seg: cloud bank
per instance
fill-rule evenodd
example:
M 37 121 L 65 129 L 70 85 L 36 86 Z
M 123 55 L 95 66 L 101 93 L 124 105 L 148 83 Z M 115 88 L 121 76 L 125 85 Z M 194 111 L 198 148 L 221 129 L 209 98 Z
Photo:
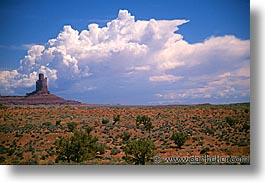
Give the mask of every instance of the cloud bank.
M 28 53 L 20 62 L 20 67 L 14 70 L 0 71 L 0 91 L 2 95 L 16 94 L 30 92 L 34 86 L 39 72 L 44 73 L 48 78 L 49 90 L 56 94 L 90 103 L 150 104 L 185 103 L 209 102 L 216 103 L 250 101 L 250 41 L 239 39 L 233 35 L 229 35 L 208 38 L 202 42 L 191 44 L 184 40 L 183 36 L 177 33 L 179 26 L 189 22 L 189 20 L 160 20 L 150 19 L 149 21 L 137 20 L 126 10 L 120 10 L 116 19 L 109 21 L 105 27 L 100 27 L 96 24 L 88 24 L 88 29 L 80 31 L 74 29 L 69 25 L 65 26 L 56 38 L 48 40 L 45 45 L 33 45 L 28 49 Z

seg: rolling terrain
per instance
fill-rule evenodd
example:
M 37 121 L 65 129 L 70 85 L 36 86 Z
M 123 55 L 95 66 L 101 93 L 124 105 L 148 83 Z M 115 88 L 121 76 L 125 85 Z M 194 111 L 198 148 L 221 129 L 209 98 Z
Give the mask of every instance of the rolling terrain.
M 215 156 L 217 155 L 225 157 L 234 156 L 250 156 L 250 103 L 241 103 L 239 104 L 211 105 L 210 104 L 200 105 L 192 105 L 150 106 L 105 106 L 51 105 L 42 106 L 26 105 L 11 105 L 7 106 L 1 105 L 0 114 L 0 164 L 56 164 L 56 152 L 55 141 L 61 137 L 68 137 L 73 136 L 73 131 L 69 130 L 69 123 L 76 123 L 76 130 L 84 131 L 87 127 L 92 127 L 91 135 L 98 137 L 98 141 L 105 149 L 96 155 L 95 158 L 83 162 L 80 164 L 128 164 L 124 159 L 124 148 L 127 142 L 123 137 L 126 133 L 130 135 L 128 141 L 136 140 L 141 137 L 149 137 L 155 144 L 155 155 L 163 159 L 170 157 Z M 148 116 L 152 122 L 152 128 L 149 133 L 145 132 L 142 126 L 136 126 L 136 118 L 143 115 Z M 179 149 L 171 138 L 173 131 L 180 132 L 185 132 L 188 136 L 183 146 Z M 119 121 L 114 123 L 113 118 L 120 116 Z M 157 164 L 151 161 L 146 164 Z M 159 164 L 168 164 L 163 162 Z

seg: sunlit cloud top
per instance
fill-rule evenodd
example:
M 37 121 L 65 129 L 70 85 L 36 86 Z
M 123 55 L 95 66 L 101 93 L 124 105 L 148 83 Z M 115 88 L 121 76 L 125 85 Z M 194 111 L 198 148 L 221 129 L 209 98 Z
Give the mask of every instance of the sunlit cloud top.
M 78 99 L 88 103 L 92 102 L 96 103 L 145 104 L 198 103 L 208 102 L 213 103 L 236 102 L 250 101 L 250 41 L 240 39 L 233 35 L 207 37 L 204 41 L 196 43 L 188 43 L 177 30 L 191 21 L 186 19 L 166 20 L 138 20 L 127 10 L 119 10 L 117 17 L 102 27 L 94 23 L 88 25 L 87 29 L 79 31 L 66 24 L 63 29 L 56 37 L 49 40 L 44 45 L 32 45 L 28 48 L 27 55 L 20 61 L 20 65 L 17 69 L 0 71 L 0 91 L 2 95 L 12 95 L 24 92 L 29 92 L 34 87 L 38 73 L 43 73 L 48 77 L 49 90 L 53 93 Z

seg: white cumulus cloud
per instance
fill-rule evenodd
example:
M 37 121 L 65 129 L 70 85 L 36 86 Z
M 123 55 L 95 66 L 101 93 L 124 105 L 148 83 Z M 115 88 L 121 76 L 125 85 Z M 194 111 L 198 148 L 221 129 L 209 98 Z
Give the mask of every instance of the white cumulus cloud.
M 184 77 L 172 75 L 160 75 L 158 76 L 150 76 L 149 79 L 150 81 L 155 82 L 174 82 L 179 80 L 183 78 Z
M 88 102 L 92 101 L 105 104 L 104 100 L 114 103 L 121 100 L 125 104 L 143 100 L 144 104 L 148 102 L 173 102 L 179 98 L 184 99 L 203 99 L 230 97 L 245 98 L 249 97 L 250 84 L 249 83 L 250 41 L 240 39 L 233 35 L 206 38 L 203 42 L 192 44 L 184 40 L 182 35 L 177 33 L 179 26 L 189 22 L 189 20 L 137 20 L 126 10 L 120 10 L 116 19 L 109 21 L 103 28 L 96 24 L 89 24 L 87 29 L 79 31 L 74 29 L 69 25 L 65 26 L 58 36 L 49 40 L 43 45 L 32 45 L 25 56 L 20 62 L 20 66 L 14 70 L 0 71 L 0 94 L 16 94 L 18 90 L 31 91 L 40 72 L 45 74 L 48 79 L 49 88 L 51 92 L 66 93 L 87 95 L 88 98 L 81 98 Z M 133 92 L 142 92 L 142 96 L 135 94 L 130 101 L 127 95 Z M 99 99 L 90 98 L 93 94 Z M 112 96 L 116 94 L 121 98 Z M 163 83 L 163 89 L 159 85 Z

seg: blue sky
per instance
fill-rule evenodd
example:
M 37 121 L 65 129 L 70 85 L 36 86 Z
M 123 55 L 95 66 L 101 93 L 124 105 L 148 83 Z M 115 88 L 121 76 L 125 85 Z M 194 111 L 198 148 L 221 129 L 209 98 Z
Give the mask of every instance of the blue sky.
M 34 77 L 39 70 L 47 73 L 50 92 L 66 98 L 74 99 L 90 103 L 153 104 L 190 103 L 222 103 L 250 101 L 249 70 L 250 55 L 249 50 L 249 38 L 250 17 L 249 0 L 170 0 L 159 1 L 139 0 L 77 1 L 1 1 L 0 12 L 1 33 L 0 38 L 0 90 L 3 95 L 17 94 L 21 95 L 34 89 Z M 88 30 L 88 24 L 97 23 L 98 27 L 92 26 Z M 80 46 L 78 51 L 69 45 Z M 101 37 L 96 33 L 92 35 L 92 29 L 99 33 Z M 52 39 L 56 39 L 55 44 L 48 41 Z M 162 20 L 170 20 L 166 24 Z M 96 53 L 91 52 L 93 49 Z

